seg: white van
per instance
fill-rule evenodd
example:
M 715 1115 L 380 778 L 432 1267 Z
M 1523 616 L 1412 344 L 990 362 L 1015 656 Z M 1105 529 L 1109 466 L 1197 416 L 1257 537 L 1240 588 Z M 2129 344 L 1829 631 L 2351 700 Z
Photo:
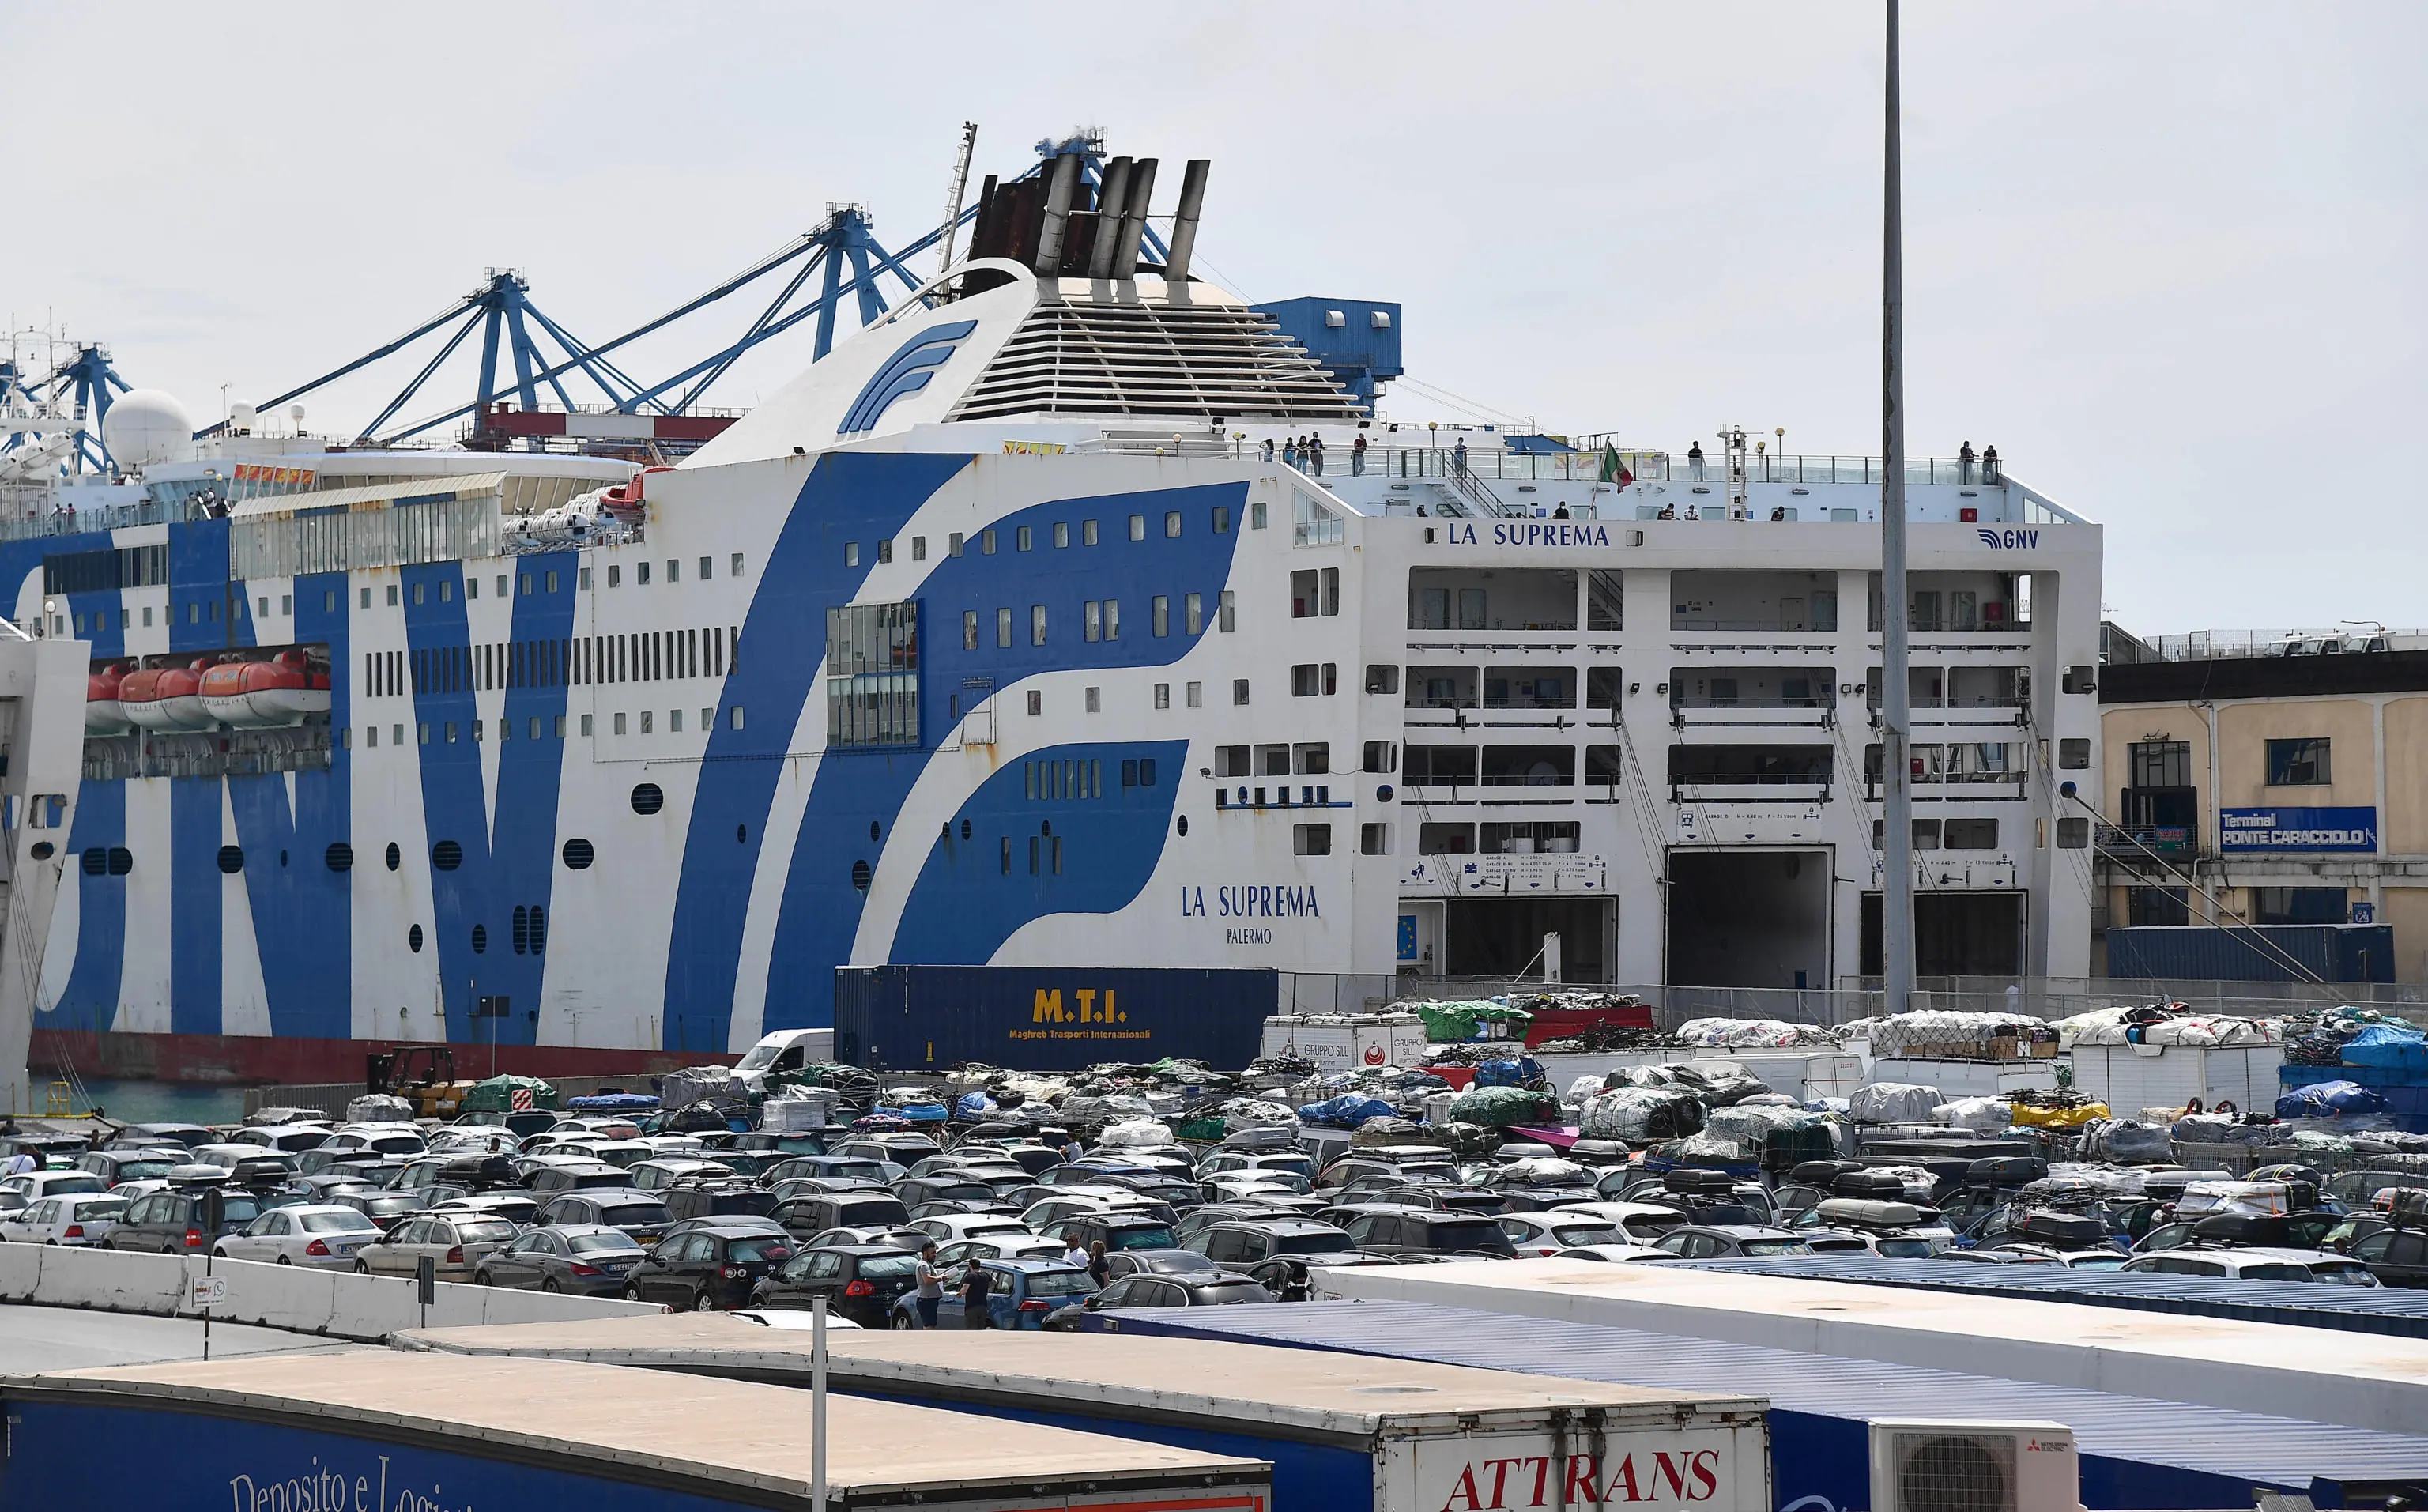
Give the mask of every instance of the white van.
M 761 1039 L 732 1068 L 735 1077 L 754 1093 L 763 1093 L 768 1074 L 795 1071 L 807 1064 L 832 1060 L 834 1034 L 832 1028 L 801 1028 L 774 1032 Z

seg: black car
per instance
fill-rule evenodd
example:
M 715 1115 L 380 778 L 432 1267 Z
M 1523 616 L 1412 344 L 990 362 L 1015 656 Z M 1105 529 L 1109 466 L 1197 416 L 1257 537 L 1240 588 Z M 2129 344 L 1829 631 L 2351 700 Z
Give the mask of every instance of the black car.
M 180 1153 L 172 1155 L 161 1149 L 108 1150 L 90 1151 L 76 1158 L 74 1167 L 96 1175 L 107 1186 L 137 1180 L 164 1178 L 174 1167 L 186 1163 L 181 1147 L 175 1147 Z
M 932 1202 L 958 1202 L 992 1206 L 997 1201 L 997 1190 L 962 1173 L 940 1173 L 932 1175 L 906 1177 L 894 1183 L 893 1191 L 906 1207 L 916 1208 Z M 1024 1173 L 1021 1185 L 1026 1184 Z
M 156 1123 L 126 1126 L 111 1138 L 107 1148 L 131 1148 L 172 1142 L 190 1150 L 220 1142 L 221 1135 L 206 1126 L 182 1123 Z
M 1207 1257 L 1189 1247 L 1170 1250 L 1134 1250 L 1107 1253 L 1108 1279 L 1140 1274 L 1203 1277 L 1222 1274 L 1223 1268 Z
M 753 1285 L 749 1301 L 753 1307 L 808 1310 L 820 1296 L 826 1298 L 830 1311 L 868 1329 L 884 1329 L 894 1303 L 915 1287 L 918 1256 L 893 1245 L 868 1244 L 812 1249 L 797 1253 Z
M 564 1192 L 613 1188 L 631 1188 L 634 1185 L 632 1172 L 604 1161 L 567 1162 L 539 1165 L 529 1172 L 525 1183 L 533 1192 L 543 1196 Z
M 792 1239 L 754 1224 L 745 1227 L 710 1221 L 667 1236 L 630 1273 L 622 1293 L 626 1300 L 660 1303 L 689 1310 L 707 1311 L 740 1307 L 750 1303 L 755 1284 L 795 1255 Z
M 1390 1257 L 1424 1256 L 1514 1257 L 1515 1249 L 1507 1236 L 1490 1217 L 1450 1210 L 1410 1208 L 1372 1208 L 1357 1211 L 1341 1226 L 1347 1237 L 1364 1254 Z
M 1354 1259 L 1360 1253 L 1359 1247 L 1342 1228 L 1308 1220 L 1238 1222 L 1217 1224 L 1189 1237 L 1186 1247 L 1203 1254 L 1215 1264 L 1244 1270 L 1260 1262 L 1287 1256 L 1307 1263 L 1322 1263 L 1326 1259 Z
M 910 1219 L 908 1207 L 893 1193 L 882 1190 L 864 1189 L 788 1197 L 779 1202 L 769 1215 L 789 1231 L 804 1235 L 834 1227 L 855 1227 L 907 1224 Z
M 1055 1331 L 1076 1330 L 1083 1317 L 1108 1307 L 1176 1307 L 1272 1303 L 1276 1297 L 1261 1282 L 1243 1275 L 1172 1275 L 1137 1274 L 1113 1279 L 1079 1304 L 1049 1313 L 1042 1327 Z
M 674 1221 L 656 1194 L 628 1188 L 585 1191 L 560 1194 L 544 1203 L 532 1221 L 535 1224 L 603 1225 L 621 1229 L 640 1243 L 648 1244 L 663 1237 Z
M 2428 1228 L 2407 1226 L 2381 1228 L 2352 1242 L 2349 1251 L 2351 1257 L 2365 1264 L 2381 1284 L 2387 1287 L 2419 1288 L 2428 1287 Z
M 134 1199 L 105 1239 L 106 1248 L 169 1254 L 205 1254 L 217 1239 L 242 1229 L 259 1216 L 267 1205 L 262 1195 L 235 1186 L 211 1186 L 160 1191 Z
M 1088 1249 L 1097 1242 L 1104 1243 L 1107 1252 L 1134 1249 L 1170 1249 L 1178 1247 L 1171 1226 L 1148 1217 L 1118 1213 L 1079 1214 L 1050 1223 L 1042 1230 L 1045 1235 Z
M 335 1205 L 347 1207 L 360 1212 L 384 1232 L 393 1228 L 399 1223 L 422 1211 L 425 1205 L 422 1194 L 372 1190 L 341 1192 L 331 1195 L 328 1200 Z
M 655 1192 L 676 1222 L 697 1219 L 731 1216 L 769 1217 L 778 1206 L 776 1195 L 762 1189 L 734 1183 L 706 1184 L 687 1183 Z

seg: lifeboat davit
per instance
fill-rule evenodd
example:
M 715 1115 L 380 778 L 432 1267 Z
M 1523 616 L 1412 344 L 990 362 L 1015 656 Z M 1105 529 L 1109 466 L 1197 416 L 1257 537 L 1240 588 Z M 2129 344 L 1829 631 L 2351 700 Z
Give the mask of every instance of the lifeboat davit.
M 200 688 L 202 706 L 212 718 L 241 729 L 294 724 L 309 714 L 329 712 L 330 693 L 327 673 L 314 674 L 304 652 L 288 649 L 267 661 L 222 663 L 203 672 Z
M 121 689 L 128 671 L 123 665 L 111 664 L 89 675 L 86 726 L 89 733 L 108 734 L 122 732 L 131 727 L 121 701 Z
M 218 721 L 204 706 L 201 695 L 202 673 L 189 666 L 171 666 L 129 672 L 120 685 L 119 700 L 126 719 L 145 729 L 161 731 L 206 731 L 215 728 Z

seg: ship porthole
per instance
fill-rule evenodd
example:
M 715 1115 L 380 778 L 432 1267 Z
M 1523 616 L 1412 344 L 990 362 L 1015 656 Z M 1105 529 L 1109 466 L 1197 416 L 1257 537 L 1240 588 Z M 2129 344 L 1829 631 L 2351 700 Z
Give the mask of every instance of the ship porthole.
M 487 935 L 484 926 L 476 924 L 471 930 L 471 945 L 475 954 L 482 954 L 485 952 L 487 942 Z
M 1182 837 L 1186 837 L 1189 831 L 1189 823 L 1187 815 L 1179 815 L 1176 821 L 1177 833 Z
M 244 857 L 241 847 L 235 846 L 223 846 L 218 852 L 218 867 L 224 874 L 238 874 L 243 870 Z
M 433 847 L 432 858 L 434 866 L 440 871 L 453 871 L 459 867 L 463 859 L 463 851 L 460 844 L 451 840 L 442 840 Z
M 635 786 L 632 791 L 630 802 L 634 813 L 644 815 L 649 815 L 660 812 L 664 804 L 664 793 L 657 784 L 645 782 Z
M 400 847 L 392 842 L 386 846 L 385 858 L 386 866 L 392 873 L 401 867 L 401 854 Z
M 342 873 L 350 870 L 354 860 L 350 845 L 343 842 L 330 844 L 325 852 L 324 862 L 330 871 Z
M 423 943 L 423 931 L 420 926 L 417 924 L 410 928 L 407 938 L 409 949 L 417 954 L 421 950 Z
M 35 844 L 30 849 L 29 853 L 32 859 L 39 861 L 49 860 L 55 853 L 55 847 L 51 842 L 43 841 Z
M 856 889 L 864 893 L 870 887 L 873 876 L 869 863 L 863 859 L 854 861 L 851 870 L 852 884 Z
M 589 868 L 595 860 L 595 848 L 590 841 L 577 837 L 566 841 L 562 848 L 562 857 L 567 869 L 580 870 Z

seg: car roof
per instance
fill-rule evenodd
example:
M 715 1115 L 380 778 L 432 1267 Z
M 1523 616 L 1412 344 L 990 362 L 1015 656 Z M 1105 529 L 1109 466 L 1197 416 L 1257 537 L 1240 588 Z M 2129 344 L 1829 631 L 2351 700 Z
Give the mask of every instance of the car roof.
M 1004 1257 L 980 1261 L 982 1268 L 1018 1272 L 1030 1274 L 1045 1273 L 1086 1274 L 1084 1268 L 1069 1265 L 1056 1259 Z
M 1290 1233 L 1316 1230 L 1337 1231 L 1337 1225 L 1319 1220 L 1295 1215 L 1286 1218 L 1244 1219 L 1225 1219 L 1207 1226 L 1244 1229 L 1256 1232 Z
M 875 1242 L 860 1242 L 848 1244 L 835 1244 L 817 1246 L 813 1253 L 836 1253 L 862 1257 L 887 1255 L 913 1256 L 917 1253 L 898 1245 Z
M 1770 1225 L 1749 1224 L 1713 1224 L 1709 1225 L 1691 1225 L 1672 1232 L 1713 1234 L 1741 1239 L 1749 1238 L 1781 1238 L 1801 1240 L 1804 1236 L 1796 1232 Z
M 762 1221 L 744 1221 L 730 1217 L 720 1216 L 694 1221 L 684 1225 L 687 1232 L 707 1232 L 725 1237 L 765 1237 L 785 1232 L 779 1226 Z

